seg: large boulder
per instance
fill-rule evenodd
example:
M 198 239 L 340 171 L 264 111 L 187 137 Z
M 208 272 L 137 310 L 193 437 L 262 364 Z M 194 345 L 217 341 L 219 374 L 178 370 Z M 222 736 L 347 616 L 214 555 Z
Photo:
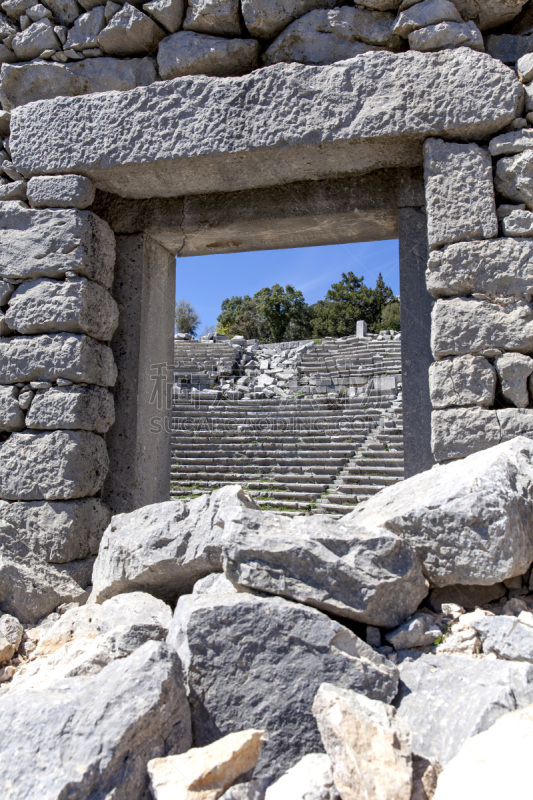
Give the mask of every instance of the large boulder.
M 163 80 L 189 75 L 229 76 L 242 74 L 250 71 L 257 66 L 259 51 L 258 41 L 251 39 L 229 39 L 191 31 L 178 31 L 162 41 L 158 51 L 158 69 Z
M 490 585 L 526 572 L 533 560 L 533 441 L 524 437 L 518 437 L 460 461 L 436 466 L 429 470 L 383 490 L 341 519 L 343 524 L 369 531 L 388 530 L 407 540 L 423 562 L 425 573 L 432 585 L 471 584 Z
M 528 705 L 533 702 L 533 665 L 488 659 L 470 658 L 460 655 L 422 655 L 413 653 L 414 659 L 407 657 L 400 664 L 400 692 L 394 703 L 403 718 L 411 728 L 414 751 L 423 756 L 436 759 L 444 765 L 456 755 L 465 741 L 470 737 L 487 729 L 503 714 Z
M 0 754 L 0 793 L 5 800 L 28 800 L 35 798 L 36 786 L 40 800 L 60 800 L 66 796 L 80 798 L 112 797 L 116 800 L 145 800 L 148 788 L 146 765 L 150 759 L 172 753 L 185 752 L 191 745 L 189 710 L 178 658 L 164 643 L 148 642 L 127 657 L 108 665 L 97 675 L 63 679 L 44 690 L 12 691 L 0 696 L 0 716 L 10 735 L 4 738 Z
M 367 532 L 325 516 L 289 517 L 267 512 L 250 510 L 228 523 L 224 535 L 224 572 L 236 584 L 288 598 L 337 615 L 372 625 L 394 627 L 415 611 L 427 592 L 427 583 L 423 575 L 420 562 L 408 542 L 391 532 L 381 529 Z
M 94 431 L 98 433 L 105 433 L 111 427 L 115 420 L 114 401 L 113 396 L 106 388 L 97 386 L 78 386 L 74 385 L 70 387 L 54 387 L 43 392 L 38 392 L 33 399 L 25 420 L 26 427 L 30 429 L 46 430 L 65 429 Z
M 242 11 L 246 28 L 252 36 L 261 39 L 272 39 L 291 23 L 292 21 L 317 8 L 332 8 L 337 4 L 338 0 L 286 0 L 277 0 L 273 2 L 269 0 L 242 0 Z
M 412 776 L 411 734 L 408 726 L 392 706 L 346 689 L 325 683 L 320 686 L 313 703 L 313 713 L 316 719 L 325 749 L 332 762 L 334 780 L 343 800 L 356 800 L 361 797 L 373 800 L 411 800 Z
M 319 684 L 326 681 L 362 692 L 373 698 L 390 701 L 397 692 L 397 671 L 394 665 L 376 652 L 345 627 L 316 610 L 278 598 L 265 598 L 229 589 L 224 593 L 218 593 L 212 588 L 210 593 L 183 596 L 179 599 L 167 641 L 175 647 L 182 661 L 191 705 L 194 736 L 197 745 L 206 745 L 237 728 L 262 727 L 269 732 L 255 775 L 277 777 L 307 753 L 321 751 L 320 737 L 310 709 Z
M 161 598 L 172 599 L 191 590 L 196 581 L 212 572 L 222 571 L 222 535 L 227 522 L 247 509 L 257 509 L 256 504 L 237 486 L 228 486 L 190 501 L 172 501 L 150 505 L 129 513 L 114 516 L 103 536 L 93 573 L 93 590 L 90 602 L 100 602 L 122 592 L 138 590 L 148 591 Z
M 493 29 L 511 21 L 518 15 L 528 0 L 454 0 L 454 4 L 461 13 L 464 19 L 472 19 L 482 31 Z

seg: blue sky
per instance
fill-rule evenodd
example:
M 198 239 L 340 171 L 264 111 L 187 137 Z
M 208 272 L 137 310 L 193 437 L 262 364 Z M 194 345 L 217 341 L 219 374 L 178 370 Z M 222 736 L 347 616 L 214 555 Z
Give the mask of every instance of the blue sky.
M 278 283 L 282 285 L 291 284 L 301 291 L 309 304 L 323 298 L 332 283 L 340 280 L 341 274 L 350 270 L 359 276 L 363 275 L 367 284 L 373 287 L 379 272 L 383 275 L 385 282 L 392 287 L 395 294 L 399 294 L 399 265 L 397 240 L 251 252 L 243 253 L 177 258 L 176 299 L 185 299 L 193 305 L 201 318 L 200 333 L 207 325 L 215 325 L 222 301 L 226 298 L 236 295 L 252 295 L 263 287 Z

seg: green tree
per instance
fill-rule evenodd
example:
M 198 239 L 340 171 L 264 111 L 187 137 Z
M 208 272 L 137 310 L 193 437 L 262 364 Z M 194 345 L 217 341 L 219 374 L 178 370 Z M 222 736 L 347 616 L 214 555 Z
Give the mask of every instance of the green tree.
M 175 314 L 175 324 L 178 333 L 187 333 L 195 336 L 197 329 L 201 322 L 200 318 L 193 306 L 183 298 L 176 303 Z
M 398 301 L 394 301 L 389 303 L 383 308 L 380 323 L 376 326 L 376 330 L 390 330 L 401 331 L 401 323 L 400 304 Z
M 385 305 L 395 299 L 392 290 L 385 283 L 380 272 L 376 283 L 374 290 L 365 285 L 363 276 L 357 277 L 352 271 L 342 274 L 341 280 L 331 286 L 326 295 L 325 299 L 316 303 L 311 307 L 313 335 L 317 337 L 331 336 L 338 337 L 352 335 L 356 333 L 356 324 L 358 320 L 364 320 L 372 328 L 380 323 L 382 311 Z
M 222 303 L 220 316 L 218 316 L 216 328 L 217 332 L 230 336 L 241 335 L 248 339 L 256 338 L 263 340 L 268 336 L 268 327 L 255 299 L 248 296 L 236 296 L 225 299 Z
M 267 323 L 269 331 L 269 341 L 274 342 L 289 341 L 309 337 L 311 333 L 310 314 L 309 308 L 302 293 L 289 284 L 284 287 L 276 283 L 273 287 L 262 289 L 254 295 L 261 313 Z

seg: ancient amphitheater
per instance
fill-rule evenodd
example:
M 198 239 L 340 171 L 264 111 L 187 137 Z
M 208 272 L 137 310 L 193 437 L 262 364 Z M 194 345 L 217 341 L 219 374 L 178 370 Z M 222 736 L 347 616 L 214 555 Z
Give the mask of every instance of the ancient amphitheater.
M 529 796 L 533 712 L 533 4 L 530 0 L 61 0 L 0 0 L 0 721 L 0 797 L 5 800 L 454 800 Z M 181 347 L 176 364 L 173 318 L 180 257 L 363 241 L 399 238 L 402 341 L 382 336 L 267 347 L 244 341 Z

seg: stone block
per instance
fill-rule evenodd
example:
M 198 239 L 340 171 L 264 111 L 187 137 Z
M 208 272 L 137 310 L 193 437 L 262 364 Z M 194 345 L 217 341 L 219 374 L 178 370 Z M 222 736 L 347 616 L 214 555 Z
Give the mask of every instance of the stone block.
M 533 308 L 530 303 L 521 300 L 508 304 L 500 304 L 472 298 L 452 298 L 444 300 L 437 300 L 432 311 L 431 344 L 434 356 L 438 359 L 448 356 L 490 352 L 497 355 L 497 350 L 508 350 L 526 353 L 533 352 Z
M 11 201 L 25 201 L 26 199 L 27 182 L 23 180 L 17 180 L 3 184 L 0 184 L 0 202 Z
M 16 168 L 26 176 L 75 172 L 92 178 L 98 188 L 126 197 L 159 197 L 253 188 L 350 172 L 365 172 L 386 166 L 420 164 L 420 144 L 429 136 L 480 138 L 499 132 L 522 112 L 524 88 L 514 73 L 485 54 L 462 49 L 432 54 L 375 52 L 332 66 L 279 65 L 231 80 L 197 76 L 186 80 L 164 81 L 129 92 L 100 94 L 25 105 L 12 112 L 10 146 Z M 109 131 L 113 131 L 113 147 L 109 146 Z
M 436 249 L 446 244 L 475 239 L 488 239 L 497 237 L 498 233 L 491 156 L 476 144 L 458 144 L 430 138 L 424 145 L 424 158 L 429 249 Z
M 36 337 L 26 337 L 0 338 L 0 384 L 35 381 L 55 381 L 59 378 L 102 386 L 113 386 L 116 380 L 117 372 L 111 349 L 87 336 L 63 333 Z
M 75 0 L 47 0 L 47 6 L 52 12 L 55 18 L 62 26 L 67 26 L 72 24 L 80 14 L 80 8 Z M 20 7 L 20 0 L 12 0 L 13 3 L 18 3 Z M 25 4 L 29 4 L 29 0 L 22 0 Z M 85 8 L 83 1 L 81 5 Z
M 413 31 L 408 37 L 410 49 L 425 52 L 431 52 L 464 46 L 482 52 L 484 51 L 484 44 L 482 34 L 473 22 L 462 23 L 454 22 L 442 22 L 442 23 Z
M 70 501 L 0 502 L 0 550 L 5 553 L 9 553 L 15 558 L 23 558 L 28 551 L 44 561 L 58 564 L 86 558 L 97 554 L 101 537 L 111 518 L 111 510 L 97 498 L 84 498 Z
M 148 14 L 169 33 L 173 33 L 180 29 L 183 19 L 186 5 L 185 0 L 153 0 L 143 4 L 143 11 Z
M 212 35 L 234 37 L 239 37 L 243 34 L 240 18 L 240 0 L 224 0 L 214 3 L 210 0 L 189 0 L 183 29 Z
M 464 19 L 472 19 L 482 31 L 493 29 L 512 21 L 520 12 L 525 4 L 525 0 L 484 0 L 481 2 L 478 0 L 454 0 L 454 4 L 460 12 Z
M 292 21 L 317 8 L 332 8 L 337 4 L 337 0 L 295 0 L 291 3 L 273 3 L 269 0 L 242 0 L 242 11 L 245 25 L 250 34 L 256 38 L 268 40 L 272 39 L 288 26 Z
M 14 64 L 8 69 L 7 64 L 3 67 L 0 78 L 0 98 L 3 108 L 10 109 L 38 100 L 47 99 L 63 96 L 68 97 L 108 91 L 124 91 L 151 84 L 157 79 L 155 61 L 151 58 L 118 59 L 107 57 L 87 58 L 78 62 L 58 63 L 39 61 L 26 64 Z
M 513 237 L 533 237 L 533 212 L 526 210 L 517 210 L 506 215 L 502 220 L 501 225 L 504 236 Z
M 23 61 L 28 61 L 39 57 L 42 52 L 49 49 L 54 51 L 59 50 L 61 46 L 54 30 L 53 24 L 49 19 L 45 18 L 31 25 L 23 31 L 15 35 L 12 41 L 12 46 L 18 60 Z
M 489 146 L 489 152 L 494 157 L 498 157 L 517 154 L 529 149 L 533 149 L 533 129 L 525 128 L 524 129 L 503 134 L 491 140 Z
M 98 340 L 109 341 L 117 327 L 119 314 L 118 307 L 110 293 L 96 282 L 81 278 L 68 279 L 62 282 L 44 278 L 25 282 L 18 287 L 10 299 L 6 315 L 6 322 L 12 330 L 22 334 L 34 334 L 58 332 L 84 333 Z
M 518 408 L 527 408 L 530 401 L 528 389 L 528 378 L 533 372 L 533 359 L 528 356 L 518 353 L 506 353 L 496 359 L 495 365 L 500 381 L 501 387 L 501 391 L 503 398 Z
M 113 15 L 109 23 L 98 36 L 98 44 L 104 52 L 110 55 L 123 57 L 132 56 L 141 56 L 156 50 L 158 44 L 165 37 L 165 31 L 148 16 L 132 5 L 126 2 L 120 11 Z
M 259 48 L 257 41 L 250 39 L 226 39 L 188 31 L 181 31 L 164 39 L 160 44 L 157 57 L 159 72 L 163 80 L 189 75 L 200 75 L 223 76 L 240 75 L 257 67 Z
M 452 244 L 430 254 L 426 276 L 426 282 L 429 293 L 436 298 L 471 295 L 476 293 L 500 296 L 531 296 L 533 292 L 533 242 L 508 239 L 499 239 L 494 241 L 482 241 Z
M 61 176 L 43 176 L 30 179 L 27 189 L 28 200 L 32 208 L 70 208 L 85 209 L 94 202 L 95 190 L 93 184 L 88 178 L 78 175 L 65 175 Z
M 486 40 L 486 47 L 487 51 L 492 57 L 512 66 L 525 55 L 533 51 L 533 35 L 528 35 L 524 36 L 508 34 L 490 34 Z
M 73 386 L 62 388 L 53 388 L 41 393 L 37 393 L 26 416 L 26 427 L 30 429 L 46 430 L 69 429 L 94 431 L 98 433 L 105 433 L 111 427 L 115 419 L 113 395 L 106 388 L 94 386 Z
M 265 52 L 262 58 L 264 64 L 269 65 L 280 62 L 298 62 L 306 64 L 327 65 L 375 50 L 377 45 L 397 47 L 401 40 L 392 34 L 392 24 L 394 19 L 392 15 L 360 8 L 347 6 L 340 9 L 312 11 L 291 23 L 274 41 Z
M 21 431 L 25 426 L 25 421 L 24 414 L 19 405 L 18 400 L 19 390 L 13 386 L 0 386 L 0 431 Z
M 13 292 L 16 286 L 6 281 L 0 280 L 0 307 L 6 305 Z
M 14 433 L 0 447 L 2 458 L 0 469 L 0 498 L 7 500 L 70 500 L 94 495 L 102 488 L 108 469 L 108 457 L 104 440 L 96 434 L 84 431 L 35 432 Z
M 528 149 L 516 155 L 502 158 L 497 162 L 495 174 L 495 185 L 497 192 L 507 199 L 517 203 L 526 203 L 527 207 L 533 210 L 533 150 Z
M 434 411 L 432 417 L 432 448 L 437 462 L 467 456 L 518 436 L 533 438 L 533 411 L 529 409 L 506 408 L 493 411 L 479 408 L 467 408 L 463 409 L 450 409 Z
M 112 286 L 115 255 L 115 237 L 108 224 L 90 212 L 71 209 L 67 210 L 31 210 L 16 202 L 0 203 L 0 277 L 20 281 L 42 277 L 61 278 L 69 271 L 98 282 L 107 288 Z
M 402 3 L 401 10 L 396 20 L 394 29 L 396 34 L 405 38 L 412 32 L 422 28 L 433 26 L 445 21 L 452 21 L 458 23 L 464 22 L 456 6 L 449 0 L 422 0 L 422 2 L 408 3 L 410 4 Z
M 65 45 L 65 49 L 80 51 L 84 49 L 93 48 L 98 46 L 98 35 L 106 25 L 104 5 L 97 5 L 89 11 L 79 16 L 69 30 Z
M 24 630 L 18 619 L 8 614 L 0 615 L 0 663 L 11 660 L 18 649 L 23 635 Z
M 494 403 L 496 384 L 496 371 L 490 362 L 482 356 L 474 356 L 467 355 L 456 358 L 443 360 L 432 364 L 429 373 L 430 396 L 433 408 L 437 409 L 458 406 L 471 406 L 490 407 Z

